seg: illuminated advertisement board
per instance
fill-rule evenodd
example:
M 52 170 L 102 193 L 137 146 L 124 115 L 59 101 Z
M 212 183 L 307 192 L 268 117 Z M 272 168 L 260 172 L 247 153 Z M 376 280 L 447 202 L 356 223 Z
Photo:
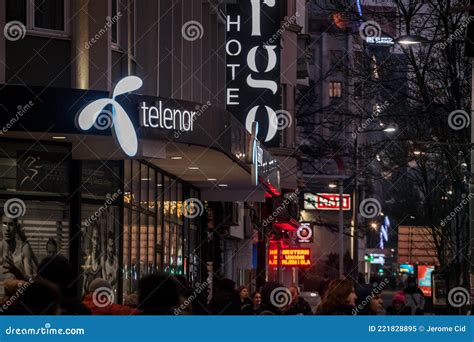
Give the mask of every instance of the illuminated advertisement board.
M 399 271 L 401 273 L 414 274 L 414 265 L 408 264 L 400 264 Z
M 432 296 L 432 284 L 431 275 L 434 270 L 434 266 L 418 265 L 417 270 L 418 285 L 422 291 L 425 296 L 430 297 Z
M 269 249 L 269 266 L 278 266 L 279 260 L 282 267 L 311 267 L 311 250 L 308 248 L 283 248 L 279 250 L 276 248 L 273 249 Z

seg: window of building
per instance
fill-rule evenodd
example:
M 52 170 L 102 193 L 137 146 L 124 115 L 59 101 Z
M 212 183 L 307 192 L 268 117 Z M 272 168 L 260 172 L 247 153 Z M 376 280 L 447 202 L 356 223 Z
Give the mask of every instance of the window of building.
M 199 240 L 196 234 L 199 224 L 199 218 L 188 219 L 183 216 L 183 202 L 186 196 L 191 192 L 195 198 L 199 198 L 198 191 L 172 177 L 164 175 L 157 169 L 152 166 L 136 160 L 124 162 L 124 207 L 123 244 L 123 289 L 125 295 L 137 290 L 138 280 L 148 274 L 158 271 L 187 276 L 191 281 L 197 279 L 198 259 L 194 253 Z M 192 232 L 184 226 L 186 225 L 192 227 Z M 193 245 L 188 244 L 192 239 Z
M 64 0 L 35 0 L 34 7 L 34 26 L 38 28 L 48 29 L 51 30 L 64 31 L 64 25 L 65 27 L 64 18 L 65 11 L 64 4 Z
M 330 50 L 330 58 L 331 68 L 333 68 L 336 70 L 341 70 L 344 64 L 343 57 L 343 52 L 340 50 Z
M 119 11 L 119 4 L 120 6 L 119 0 L 112 0 L 111 3 L 111 17 L 116 19 L 112 21 L 111 34 L 111 38 L 112 44 L 116 47 L 118 47 L 119 43 L 119 39 L 120 33 L 119 28 L 119 22 L 120 20 L 118 15 Z
M 23 23 L 28 31 L 56 36 L 61 36 L 68 33 L 68 22 L 67 17 L 69 6 L 69 0 L 7 0 L 6 6 L 7 14 L 7 21 L 17 20 Z
M 337 81 L 335 82 L 330 82 L 329 87 L 329 97 L 334 98 L 341 98 L 342 96 L 342 83 Z
M 27 23 L 27 5 L 26 0 L 7 0 L 6 3 L 6 22 L 8 22 L 16 20 L 22 22 L 25 26 Z
M 136 18 L 137 14 L 136 1 L 132 0 L 130 6 L 130 29 L 129 27 L 130 33 L 130 53 L 132 57 L 136 57 L 136 40 L 137 22 Z

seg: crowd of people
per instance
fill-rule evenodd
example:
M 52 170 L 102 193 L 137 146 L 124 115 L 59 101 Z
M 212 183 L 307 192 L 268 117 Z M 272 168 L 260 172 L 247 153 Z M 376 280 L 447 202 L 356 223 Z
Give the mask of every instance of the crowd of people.
M 112 295 L 114 291 L 109 282 L 99 277 L 90 283 L 85 295 L 79 298 L 71 285 L 74 281 L 72 266 L 63 255 L 50 255 L 45 258 L 38 267 L 38 273 L 34 278 L 26 279 L 18 273 L 16 279 L 9 279 L 4 282 L 4 298 L 0 300 L 0 314 L 19 315 L 184 315 L 362 315 L 418 315 L 423 314 L 424 297 L 413 278 L 409 278 L 407 287 L 402 291 L 395 293 L 390 307 L 384 308 L 381 292 L 383 288 L 375 284 L 367 285 L 355 285 L 350 279 L 323 279 L 319 290 L 322 300 L 315 309 L 302 297 L 297 286 L 283 287 L 280 283 L 270 282 L 251 294 L 248 286 L 237 287 L 231 279 L 223 279 L 215 283 L 212 299 L 208 296 L 209 286 L 200 286 L 199 291 L 190 287 L 185 278 L 162 273 L 157 273 L 146 276 L 139 281 L 138 293 L 124 297 L 124 305 L 115 303 L 112 297 L 109 301 L 98 300 L 94 297 L 98 290 L 108 290 Z

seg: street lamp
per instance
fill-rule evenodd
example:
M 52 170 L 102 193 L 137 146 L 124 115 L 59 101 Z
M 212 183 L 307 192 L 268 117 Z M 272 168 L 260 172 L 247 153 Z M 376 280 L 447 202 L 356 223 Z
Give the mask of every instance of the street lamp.
M 397 131 L 396 127 L 390 126 L 382 130 L 385 132 L 388 133 L 392 133 Z
M 405 35 L 396 39 L 396 41 L 398 44 L 405 45 L 411 45 L 422 44 L 428 42 L 428 40 L 427 39 L 420 36 L 412 35 Z

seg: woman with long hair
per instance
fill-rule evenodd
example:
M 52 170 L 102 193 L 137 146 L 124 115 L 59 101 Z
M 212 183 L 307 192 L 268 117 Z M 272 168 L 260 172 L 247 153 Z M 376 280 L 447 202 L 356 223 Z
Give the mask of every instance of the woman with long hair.
M 317 310 L 317 315 L 352 315 L 355 307 L 355 302 L 357 298 L 353 284 L 350 280 L 344 279 L 335 279 L 330 282 L 327 289 L 324 297 Z

